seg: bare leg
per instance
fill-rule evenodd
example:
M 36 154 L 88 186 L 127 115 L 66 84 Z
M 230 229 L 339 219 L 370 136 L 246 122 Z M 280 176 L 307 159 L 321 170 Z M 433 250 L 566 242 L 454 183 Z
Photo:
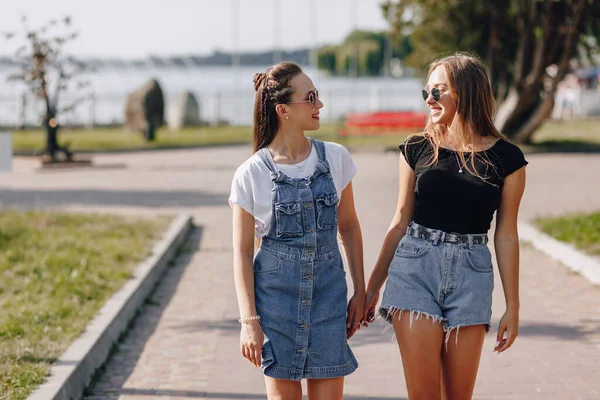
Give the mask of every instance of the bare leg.
M 265 380 L 267 392 L 268 400 L 302 400 L 302 390 L 301 383 L 296 381 L 275 379 L 270 377 L 265 376 Z
M 450 335 L 447 346 L 447 352 L 444 347 L 441 352 L 442 358 L 442 389 L 443 399 L 454 400 L 470 400 L 474 389 L 480 358 L 485 337 L 485 325 L 476 325 L 459 328 L 458 344 L 456 340 L 457 330 L 453 330 Z
M 308 379 L 307 384 L 308 400 L 342 400 L 343 396 L 344 378 L 340 377 L 341 378 L 321 379 Z
M 441 322 L 433 322 L 429 319 L 423 319 L 413 320 L 411 328 L 409 312 L 404 312 L 400 319 L 394 317 L 393 324 L 401 355 L 409 399 L 414 400 L 440 400 L 440 391 L 441 379 L 440 375 L 441 367 L 440 354 L 444 338 L 443 328 Z

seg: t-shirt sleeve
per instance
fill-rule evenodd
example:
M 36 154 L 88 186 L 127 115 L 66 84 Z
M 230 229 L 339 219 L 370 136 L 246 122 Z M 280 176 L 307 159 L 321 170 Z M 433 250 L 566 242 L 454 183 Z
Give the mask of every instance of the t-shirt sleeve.
M 511 144 L 511 150 L 507 158 L 504 169 L 505 177 L 510 175 L 528 164 L 528 162 L 525 157 L 522 151 L 517 145 Z
M 352 180 L 356 174 L 357 170 L 357 166 L 354 162 L 352 157 L 348 150 L 344 146 L 340 146 L 341 148 L 342 170 L 342 184 L 341 191 L 343 191 Z
M 357 167 L 349 151 L 343 145 L 332 142 L 324 142 L 325 145 L 326 155 L 330 168 L 331 175 L 337 192 L 340 199 L 343 191 L 353 179 L 357 172 Z
M 426 139 L 420 136 L 411 136 L 404 141 L 399 147 L 401 152 L 404 156 L 407 162 L 412 169 L 415 170 L 417 162 L 420 156 L 421 152 L 423 148 L 423 144 Z
M 249 170 L 247 170 L 247 166 L 243 165 L 238 168 L 238 169 L 234 175 L 231 186 L 231 193 L 228 201 L 230 206 L 233 208 L 234 203 L 238 205 L 249 213 L 254 216 L 254 198 L 252 181 L 252 177 Z

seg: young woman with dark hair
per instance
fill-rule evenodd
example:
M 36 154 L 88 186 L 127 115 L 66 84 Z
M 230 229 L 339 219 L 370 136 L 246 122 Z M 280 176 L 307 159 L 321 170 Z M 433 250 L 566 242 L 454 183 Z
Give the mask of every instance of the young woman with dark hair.
M 320 129 L 319 112 L 323 105 L 311 79 L 294 63 L 284 62 L 254 76 L 256 94 L 254 114 L 253 143 L 254 154 L 237 169 L 233 179 L 230 200 L 233 211 L 234 276 L 241 318 L 241 354 L 256 366 L 262 366 L 269 399 L 302 400 L 301 379 L 307 379 L 308 399 L 313 400 L 329 400 L 342 399 L 344 377 L 357 369 L 357 362 L 347 342 L 363 321 L 365 294 L 361 229 L 355 212 L 351 180 L 357 171 L 349 152 L 339 144 L 323 142 L 305 136 L 305 132 Z M 354 287 L 353 297 L 347 303 L 347 287 L 344 266 L 338 244 L 338 234 L 343 244 Z M 255 238 L 260 244 L 255 255 Z

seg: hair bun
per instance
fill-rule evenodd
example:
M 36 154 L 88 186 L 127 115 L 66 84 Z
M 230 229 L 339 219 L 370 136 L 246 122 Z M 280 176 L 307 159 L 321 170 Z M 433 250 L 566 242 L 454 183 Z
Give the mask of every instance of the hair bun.
M 266 79 L 266 75 L 263 71 L 263 73 L 256 73 L 253 78 L 254 86 L 255 91 L 258 91 L 259 86 L 263 86 Z

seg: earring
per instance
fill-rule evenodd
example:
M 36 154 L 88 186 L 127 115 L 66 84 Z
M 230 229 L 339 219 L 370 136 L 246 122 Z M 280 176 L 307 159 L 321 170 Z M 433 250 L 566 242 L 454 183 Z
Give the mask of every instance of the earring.
M 286 115 L 285 118 L 287 121 L 289 118 L 289 116 Z

